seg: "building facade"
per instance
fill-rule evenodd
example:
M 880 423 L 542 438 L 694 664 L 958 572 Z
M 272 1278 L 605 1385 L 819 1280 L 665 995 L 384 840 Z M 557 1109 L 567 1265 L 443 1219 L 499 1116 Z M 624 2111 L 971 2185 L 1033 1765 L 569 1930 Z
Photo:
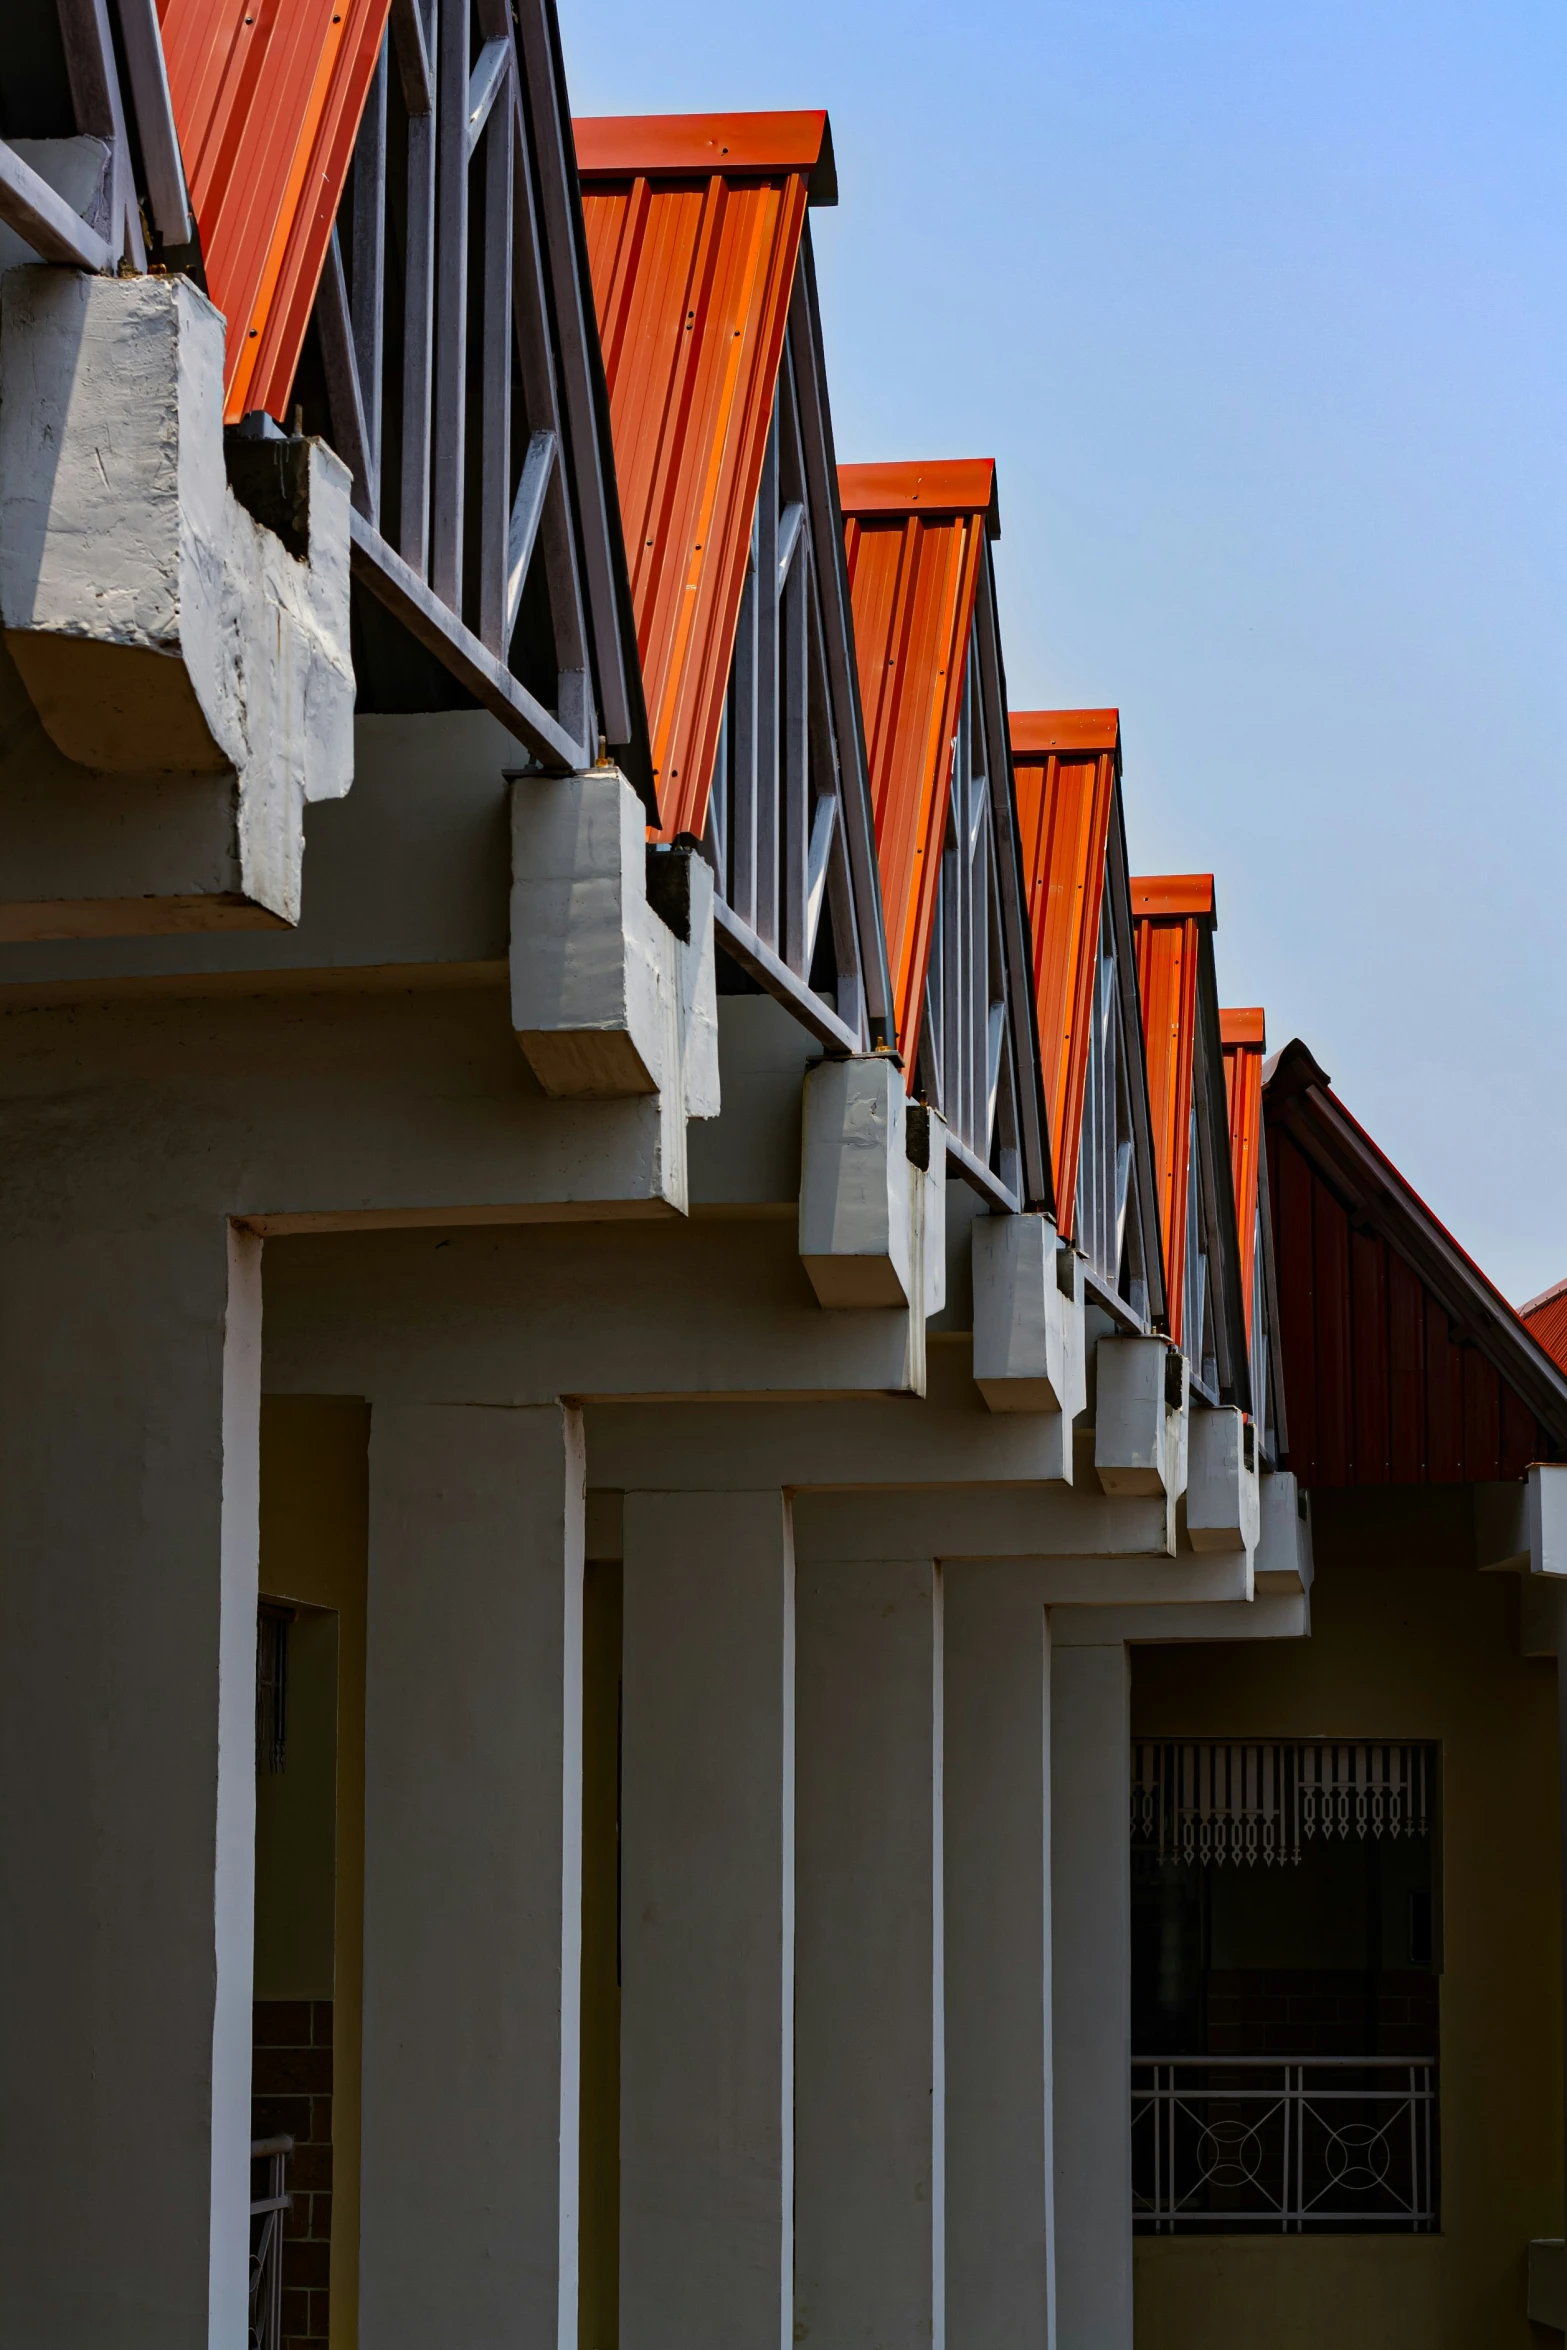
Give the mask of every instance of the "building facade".
M 1157 1746 L 1248 1737 L 1256 1705 L 1218 1722 L 1226 1673 L 1255 1697 L 1307 1650 L 1323 1384 L 1292 1400 L 1303 1322 L 1261 1136 L 1261 1033 L 1220 1012 L 1211 878 L 1132 879 L 1116 712 L 1012 712 L 992 554 L 1001 501 L 989 459 L 838 467 L 809 219 L 838 190 L 824 113 L 572 121 L 552 0 L 346 0 L 337 8 L 30 0 L 0 83 L 0 1014 L 0 1619 L 6 1904 L 0 1935 L 0 2334 L 47 2350 L 530 2343 L 604 2350 L 886 2341 L 1127 2350 L 1194 2249 L 1156 2243 L 1133 2305 L 1146 2150 L 1138 2039 Z M 1524 1348 L 1475 1397 L 1498 1508 L 1536 1506 L 1567 1386 Z M 1425 1748 L 1450 1734 L 1392 1706 L 1331 1736 Z M 1249 1994 L 1182 1973 L 1174 1934 L 1169 2012 Z M 1551 2236 L 1554 2204 L 1518 2187 L 1520 2241 Z M 1271 1740 L 1313 1740 L 1281 1697 Z M 1429 1867 L 1423 1931 L 1449 1949 Z

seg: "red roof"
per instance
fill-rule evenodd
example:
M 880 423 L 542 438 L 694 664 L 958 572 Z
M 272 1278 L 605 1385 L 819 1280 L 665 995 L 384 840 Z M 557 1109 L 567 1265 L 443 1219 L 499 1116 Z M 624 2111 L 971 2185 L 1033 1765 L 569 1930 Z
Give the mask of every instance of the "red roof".
M 1520 1318 L 1536 1340 L 1563 1370 L 1567 1372 L 1567 1279 L 1563 1279 L 1529 1301 L 1519 1311 Z
M 1220 1010 L 1220 1030 L 1224 1056 L 1233 1185 L 1235 1198 L 1241 1293 L 1245 1310 L 1248 1344 L 1252 1337 L 1258 1221 L 1260 1159 L 1263 1147 L 1262 1071 L 1266 1043 L 1264 1011 L 1259 1008 Z
M 1089 1050 L 1093 994 L 1104 897 L 1108 837 L 1120 764 L 1118 711 L 1011 712 L 1010 723 L 1023 866 L 1032 942 L 1041 1065 L 1052 1146 L 1057 1220 L 1063 1238 L 1072 1238 Z
M 639 648 L 650 718 L 654 777 L 665 835 L 703 832 L 788 314 L 809 201 L 832 201 L 830 130 L 824 112 L 788 114 L 587 119 L 575 126 L 591 267 L 604 360 Z
M 1214 890 L 1211 874 L 1132 879 L 1131 892 L 1137 935 L 1139 989 L 1145 1033 L 1150 1104 L 1171 1336 L 1182 1344 L 1190 1157 L 1189 1137 L 1194 1085 L 1200 926 L 1213 926 Z
M 1567 1453 L 1567 1382 L 1531 1324 L 1521 1320 L 1344 1106 L 1303 1044 L 1295 1039 L 1276 1057 L 1265 1090 L 1269 1186 L 1278 1273 L 1280 1333 L 1290 1411 L 1289 1463 L 1306 1483 L 1316 1486 L 1487 1481 L 1521 1477 L 1530 1461 Z
M 996 528 L 995 468 L 990 460 L 839 467 L 857 658 L 899 1048 L 911 1068 L 917 1051 L 941 861 L 953 748 L 986 536 Z
M 257 409 L 284 415 L 389 12 L 388 0 L 190 0 L 157 0 L 171 100 L 199 235 L 207 291 L 228 322 L 224 421 Z

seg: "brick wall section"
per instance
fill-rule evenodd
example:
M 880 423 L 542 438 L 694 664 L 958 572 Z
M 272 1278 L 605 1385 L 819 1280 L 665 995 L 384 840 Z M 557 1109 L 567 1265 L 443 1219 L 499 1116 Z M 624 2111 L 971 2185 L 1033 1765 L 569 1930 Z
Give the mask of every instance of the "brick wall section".
M 1361 1972 L 1281 1970 L 1215 1970 L 1207 1976 L 1207 2048 L 1213 2054 L 1303 2057 L 1360 2054 L 1431 2057 L 1438 2054 L 1438 1977 L 1426 1971 L 1387 1971 L 1370 1978 Z
M 326 2350 L 332 2189 L 332 2002 L 260 2001 L 253 2008 L 252 2135 L 259 2138 L 287 2131 L 296 2141 L 286 2180 L 295 2205 L 286 2218 L 283 2275 L 283 2350 Z

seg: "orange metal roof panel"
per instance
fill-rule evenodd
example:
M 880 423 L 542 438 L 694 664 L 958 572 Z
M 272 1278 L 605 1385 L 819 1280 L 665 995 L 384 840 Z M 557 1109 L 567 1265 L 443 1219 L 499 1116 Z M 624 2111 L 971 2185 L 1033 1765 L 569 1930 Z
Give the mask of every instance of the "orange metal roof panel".
M 939 879 L 953 747 L 994 483 L 994 467 L 987 461 L 962 467 L 909 467 L 909 477 L 962 473 L 973 499 L 966 508 L 929 509 L 886 502 L 884 480 L 895 468 L 841 467 L 839 473 L 858 669 L 899 1049 L 911 1068 L 917 1049 Z
M 666 836 L 703 833 L 766 445 L 806 212 L 809 162 L 754 173 L 672 165 L 666 125 L 654 119 L 577 124 L 579 158 L 614 155 L 613 168 L 581 160 L 583 200 L 638 638 L 651 727 L 654 778 Z M 645 137 L 648 168 L 633 168 L 638 131 Z
M 1120 752 L 1119 710 L 1101 709 L 1022 712 L 1011 712 L 1010 727 L 1014 757 L 1042 758 L 1052 752 Z
M 1108 836 L 1116 785 L 1116 725 L 1088 729 L 1067 723 L 1078 719 L 1115 720 L 1115 713 L 1011 713 L 1010 722 L 1022 857 L 1032 943 L 1040 1052 L 1051 1140 L 1058 1230 L 1072 1237 L 1087 1072 L 1097 948 L 1103 911 Z
M 259 408 L 283 417 L 386 24 L 391 0 L 158 0 L 172 104 L 198 229 L 208 292 L 227 320 L 225 421 Z
M 1519 1309 L 1519 1317 L 1539 1344 L 1563 1370 L 1567 1372 L 1567 1279 L 1557 1283 Z
M 1197 1005 L 1199 915 L 1194 913 L 1156 920 L 1143 915 L 1137 920 L 1138 976 L 1145 1035 L 1150 1107 L 1171 1335 L 1177 1345 L 1183 1342 L 1184 1282 Z M 1146 884 L 1132 883 L 1134 910 Z
M 1255 1263 L 1258 1232 L 1259 1165 L 1263 1141 L 1262 1072 L 1265 1047 L 1265 1017 L 1261 1007 L 1220 1011 L 1220 1023 L 1224 1057 L 1232 1173 L 1236 1209 L 1241 1290 L 1245 1310 L 1248 1344 L 1252 1338 Z
M 1130 885 L 1134 917 L 1159 919 L 1191 916 L 1213 923 L 1216 918 L 1214 879 L 1210 873 L 1133 878 Z
M 573 123 L 579 173 L 583 175 L 731 175 L 744 172 L 808 172 L 811 204 L 833 205 L 837 193 L 830 124 L 825 110 L 727 115 L 674 115 L 651 117 L 581 117 Z

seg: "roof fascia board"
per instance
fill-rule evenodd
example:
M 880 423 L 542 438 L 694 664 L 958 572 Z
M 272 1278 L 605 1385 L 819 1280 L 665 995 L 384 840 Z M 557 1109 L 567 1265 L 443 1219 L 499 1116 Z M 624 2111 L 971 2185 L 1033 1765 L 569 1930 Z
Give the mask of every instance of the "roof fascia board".
M 681 177 L 732 177 L 797 172 L 806 173 L 811 207 L 831 207 L 837 203 L 837 183 L 830 122 L 825 109 L 773 112 L 578 118 L 576 127 L 578 155 L 582 170 L 600 176 Z

